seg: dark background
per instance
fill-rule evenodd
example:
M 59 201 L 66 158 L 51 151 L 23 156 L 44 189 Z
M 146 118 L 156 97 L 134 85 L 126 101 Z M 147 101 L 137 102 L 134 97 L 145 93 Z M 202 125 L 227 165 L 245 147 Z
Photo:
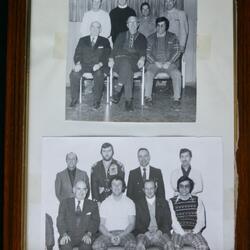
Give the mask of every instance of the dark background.
M 25 0 L 0 0 L 0 59 L 1 65 L 0 70 L 1 74 L 0 91 L 0 159 L 1 163 L 0 172 L 2 182 L 0 187 L 3 192 L 1 192 L 1 208 L 4 212 L 4 217 L 1 217 L 0 226 L 3 231 L 3 242 L 1 237 L 2 246 L 0 249 L 13 250 L 25 249 L 25 215 L 26 211 L 25 204 L 25 183 L 26 181 L 25 154 L 27 119 L 27 113 L 26 109 L 27 101 L 27 68 L 28 63 L 26 53 L 28 32 L 27 18 L 29 11 Z M 249 183 L 250 175 L 250 98 L 250 0 L 239 0 L 234 2 L 236 3 L 237 17 L 237 55 L 238 61 L 236 65 L 237 74 L 235 79 L 238 85 L 234 88 L 238 99 L 239 111 L 237 114 L 239 119 L 239 124 L 235 124 L 240 136 L 238 144 L 238 150 L 236 155 L 237 163 L 237 169 L 239 176 L 238 201 L 238 205 L 236 225 L 236 250 L 250 250 L 250 187 Z M 9 11 L 8 26 L 7 23 L 7 12 Z M 6 64 L 6 50 L 8 55 Z

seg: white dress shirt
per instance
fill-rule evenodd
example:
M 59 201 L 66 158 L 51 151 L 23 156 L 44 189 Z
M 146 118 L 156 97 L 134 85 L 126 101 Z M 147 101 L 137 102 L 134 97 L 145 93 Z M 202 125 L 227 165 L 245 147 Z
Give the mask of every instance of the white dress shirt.
M 83 208 L 84 200 L 80 200 L 80 205 L 79 203 L 81 211 L 83 211 Z M 75 211 L 77 211 L 78 201 L 79 201 L 76 197 L 75 199 Z
M 149 179 L 150 172 L 149 174 L 150 170 L 150 166 L 148 165 L 145 167 L 140 166 L 141 173 L 142 177 L 144 172 L 144 167 L 146 170 L 146 179 Z

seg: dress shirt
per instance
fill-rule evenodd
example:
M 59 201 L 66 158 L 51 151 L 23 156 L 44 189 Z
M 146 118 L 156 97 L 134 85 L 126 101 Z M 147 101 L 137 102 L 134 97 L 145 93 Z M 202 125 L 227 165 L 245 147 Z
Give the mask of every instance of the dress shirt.
M 150 172 L 149 174 L 150 170 L 150 166 L 148 165 L 145 167 L 140 166 L 141 172 L 142 177 L 144 172 L 144 167 L 146 170 L 146 180 L 150 178 L 149 177 Z
M 81 211 L 82 213 L 83 209 L 84 200 L 80 200 L 80 206 Z M 75 199 L 75 211 L 77 212 L 78 201 L 79 201 L 76 197 Z

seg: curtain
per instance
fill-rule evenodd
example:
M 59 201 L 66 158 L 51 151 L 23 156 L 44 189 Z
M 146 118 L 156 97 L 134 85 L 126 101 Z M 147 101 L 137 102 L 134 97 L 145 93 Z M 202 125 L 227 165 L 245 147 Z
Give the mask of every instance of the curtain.
M 81 22 L 82 19 L 85 12 L 91 9 L 91 4 L 92 0 L 69 0 L 69 21 L 72 22 Z M 128 5 L 133 8 L 136 12 L 139 17 L 140 15 L 140 7 L 141 3 L 146 2 L 150 3 L 152 15 L 156 17 L 160 15 L 161 10 L 163 10 L 164 6 L 164 0 L 128 0 Z M 102 3 L 102 9 L 106 10 L 108 12 L 117 6 L 117 0 L 103 0 Z M 183 9 L 183 1 L 185 0 L 177 0 L 177 8 L 182 9 Z

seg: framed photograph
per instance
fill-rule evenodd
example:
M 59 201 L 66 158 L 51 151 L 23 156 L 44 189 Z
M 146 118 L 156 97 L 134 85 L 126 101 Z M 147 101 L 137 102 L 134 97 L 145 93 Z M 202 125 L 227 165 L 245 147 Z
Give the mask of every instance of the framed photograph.
M 103 67 L 103 61 L 93 65 L 90 77 L 82 76 L 76 89 L 77 102 L 71 105 L 72 99 L 70 76 L 72 70 L 76 73 L 82 71 L 83 63 L 73 60 L 80 37 L 81 24 L 87 11 L 91 11 L 94 1 L 80 0 L 57 1 L 39 0 L 26 1 L 10 0 L 8 4 L 8 18 L 6 78 L 4 140 L 3 189 L 3 249 L 44 249 L 46 213 L 52 217 L 56 250 L 59 233 L 55 226 L 56 212 L 59 207 L 59 201 L 52 186 L 56 178 L 56 174 L 66 168 L 66 154 L 72 152 L 76 153 L 80 164 L 84 163 L 82 169 L 90 176 L 91 164 L 99 160 L 101 144 L 109 142 L 114 146 L 115 154 L 126 166 L 125 179 L 127 183 L 130 171 L 138 166 L 137 150 L 145 146 L 149 151 L 154 165 L 163 172 L 167 199 L 175 197 L 169 180 L 171 172 L 180 165 L 179 150 L 184 147 L 192 149 L 194 163 L 204 178 L 204 192 L 197 194 L 204 203 L 207 215 L 207 226 L 202 233 L 209 247 L 216 250 L 249 249 L 249 200 L 248 196 L 249 170 L 247 166 L 249 160 L 248 145 L 249 138 L 248 127 L 249 121 L 248 96 L 249 62 L 247 56 L 249 39 L 247 23 L 249 3 L 242 1 L 198 1 L 194 0 L 174 1 L 178 10 L 186 13 L 188 25 L 188 35 L 184 52 L 175 63 L 181 77 L 181 92 L 176 91 L 173 79 L 153 79 L 151 99 L 145 95 L 148 84 L 147 77 L 150 47 L 146 46 L 146 54 L 138 58 L 139 66 L 138 76 L 134 78 L 134 70 L 130 87 L 119 80 L 119 72 L 115 72 L 117 59 L 114 53 L 115 43 L 111 37 L 106 37 L 110 46 L 110 53 L 106 61 L 108 70 L 104 74 L 100 103 L 94 102 L 96 91 L 94 68 Z M 137 31 L 142 23 L 143 11 L 150 6 L 150 14 L 154 15 L 156 30 L 168 25 L 164 18 L 156 20 L 166 11 L 167 1 L 148 0 L 145 8 L 142 1 L 131 1 L 124 1 L 137 14 L 125 22 L 127 29 L 132 25 Z M 120 7 L 118 1 L 108 1 L 102 0 L 101 10 L 108 12 Z M 123 46 L 133 49 L 138 33 Z M 101 33 L 99 22 L 93 22 L 89 26 Z M 177 52 L 183 51 L 177 38 Z M 165 160 L 171 164 L 165 173 Z M 164 36 L 170 32 L 173 39 L 178 36 L 167 30 Z M 176 98 L 175 93 L 180 93 L 180 98 Z M 216 174 L 210 172 L 216 168 Z

